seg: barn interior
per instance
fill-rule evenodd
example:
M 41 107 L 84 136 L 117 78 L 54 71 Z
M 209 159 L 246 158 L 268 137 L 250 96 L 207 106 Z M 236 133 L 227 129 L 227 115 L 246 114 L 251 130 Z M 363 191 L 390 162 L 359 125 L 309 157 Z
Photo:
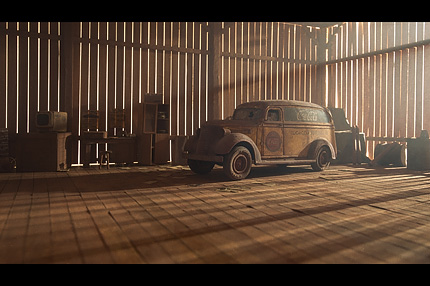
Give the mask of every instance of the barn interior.
M 0 263 L 9 264 L 45 263 L 110 264 L 132 263 L 199 264 L 228 263 L 238 264 L 259 263 L 430 263 L 430 242 L 427 238 L 430 230 L 430 142 L 428 134 L 430 121 L 430 22 L 0 22 Z M 203 175 L 193 173 L 183 156 L 184 144 L 208 121 L 228 118 L 241 103 L 263 100 L 293 100 L 313 103 L 329 108 L 334 119 L 337 150 L 337 157 L 326 170 L 315 172 L 308 166 L 253 166 L 249 177 L 238 182 L 225 178 L 222 165 Z

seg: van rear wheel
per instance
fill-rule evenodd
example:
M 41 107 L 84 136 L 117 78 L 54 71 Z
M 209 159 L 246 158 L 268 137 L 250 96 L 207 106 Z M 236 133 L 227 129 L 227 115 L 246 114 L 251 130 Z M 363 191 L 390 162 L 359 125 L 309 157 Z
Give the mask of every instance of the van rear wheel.
M 234 180 L 238 180 L 245 179 L 249 175 L 252 165 L 252 158 L 251 154 L 247 148 L 242 146 L 234 147 L 233 150 L 224 158 L 223 168 L 225 173 L 230 179 Z
M 322 147 L 318 149 L 318 151 L 316 155 L 316 162 L 311 164 L 313 170 L 317 171 L 321 171 L 328 168 L 330 164 L 331 160 L 331 156 L 330 149 L 326 146 L 322 146 Z

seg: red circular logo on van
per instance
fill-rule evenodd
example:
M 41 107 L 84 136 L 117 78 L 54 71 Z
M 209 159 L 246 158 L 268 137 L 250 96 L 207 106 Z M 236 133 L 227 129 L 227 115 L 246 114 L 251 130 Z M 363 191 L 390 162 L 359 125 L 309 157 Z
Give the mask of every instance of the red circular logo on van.
M 269 151 L 274 152 L 278 151 L 281 147 L 281 140 L 280 136 L 277 132 L 273 131 L 272 131 L 268 133 L 268 134 L 265 141 L 266 146 Z

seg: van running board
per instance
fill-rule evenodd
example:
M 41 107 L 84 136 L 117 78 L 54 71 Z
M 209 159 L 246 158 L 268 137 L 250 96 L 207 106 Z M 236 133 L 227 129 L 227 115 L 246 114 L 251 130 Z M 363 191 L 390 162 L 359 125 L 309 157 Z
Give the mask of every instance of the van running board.
M 306 165 L 311 164 L 315 162 L 315 160 L 307 159 L 302 160 L 290 159 L 284 160 L 286 159 L 278 159 L 276 160 L 262 160 L 258 162 L 256 162 L 256 165 L 268 165 L 277 164 L 296 165 Z

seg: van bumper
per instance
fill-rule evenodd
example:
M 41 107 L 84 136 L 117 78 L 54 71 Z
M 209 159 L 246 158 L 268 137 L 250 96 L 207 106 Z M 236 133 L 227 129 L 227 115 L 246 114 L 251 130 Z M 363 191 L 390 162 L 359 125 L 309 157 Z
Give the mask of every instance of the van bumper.
M 183 152 L 183 158 L 185 159 L 201 161 L 205 161 L 218 163 L 222 163 L 224 158 L 223 156 L 217 155 L 213 155 L 195 154 L 190 154 L 187 152 Z

